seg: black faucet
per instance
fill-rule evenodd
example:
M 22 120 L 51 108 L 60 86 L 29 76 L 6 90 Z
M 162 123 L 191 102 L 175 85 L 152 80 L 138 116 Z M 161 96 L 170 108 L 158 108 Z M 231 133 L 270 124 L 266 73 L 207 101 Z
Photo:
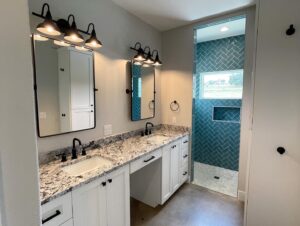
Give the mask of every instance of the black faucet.
M 145 126 L 145 135 L 150 135 L 152 132 L 151 128 L 155 127 L 154 126 L 154 124 L 150 122 L 147 122 Z M 149 130 L 148 125 L 151 125 L 151 127 Z
M 74 138 L 73 140 L 72 155 L 72 159 L 77 159 L 77 151 L 75 146 L 76 140 L 78 142 L 80 146 L 82 145 L 81 141 L 77 138 Z

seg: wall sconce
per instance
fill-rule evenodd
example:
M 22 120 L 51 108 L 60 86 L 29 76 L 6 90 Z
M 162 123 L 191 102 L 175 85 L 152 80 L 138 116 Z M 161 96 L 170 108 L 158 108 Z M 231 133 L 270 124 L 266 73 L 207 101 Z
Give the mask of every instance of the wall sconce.
M 49 4 L 45 3 L 42 8 L 41 16 L 43 16 L 44 18 L 45 20 L 37 26 L 37 30 L 42 33 L 47 35 L 56 36 L 60 35 L 61 34 L 60 30 L 56 24 L 52 19 L 52 14 L 51 16 L 50 8 Z M 43 15 L 44 15 L 44 12 L 46 6 L 47 8 L 47 12 L 45 18 Z
M 72 17 L 72 24 L 69 29 L 68 28 L 64 36 L 64 39 L 71 42 L 80 43 L 84 41 L 83 35 L 79 34 L 75 20 L 75 18 L 73 14 L 70 14 L 68 17 L 68 22 L 70 25 L 70 20 Z
M 69 15 L 67 20 L 63 19 L 53 20 L 51 15 L 50 10 L 49 4 L 45 3 L 42 7 L 42 11 L 41 14 L 36 13 L 32 12 L 33 15 L 44 19 L 44 21 L 37 26 L 37 30 L 43 34 L 53 36 L 58 36 L 62 34 L 64 36 L 53 41 L 55 44 L 61 46 L 68 46 L 80 43 L 84 42 L 84 38 L 80 33 L 91 36 L 85 41 L 84 45 L 80 45 L 77 49 L 84 51 L 91 49 L 101 48 L 102 44 L 97 38 L 94 23 L 89 23 L 87 31 L 82 30 L 77 28 L 74 15 L 72 14 Z M 38 34 L 34 34 L 35 40 L 44 41 L 48 40 L 46 36 Z M 47 6 L 47 12 L 44 17 L 44 11 Z M 90 34 L 89 32 L 91 25 L 93 29 Z M 72 18 L 72 23 L 70 23 Z M 59 40 L 64 39 L 66 40 Z
M 159 55 L 157 50 L 153 50 L 152 55 L 153 57 L 155 52 L 156 54 L 156 58 L 155 56 L 154 64 L 152 65 L 157 66 L 161 66 L 162 64 L 162 63 L 159 58 Z
M 144 62 L 144 63 L 149 64 L 150 64 L 150 65 L 154 63 L 154 60 L 152 58 L 150 47 L 147 46 L 144 48 L 144 52 L 147 56 L 145 61 Z M 146 51 L 148 48 L 148 53 L 146 53 Z
M 134 50 L 138 52 L 137 53 L 134 57 L 134 60 L 138 62 L 141 62 L 145 60 L 144 54 L 144 50 L 142 49 L 141 44 L 140 42 L 137 42 L 134 47 L 132 47 L 130 48 Z
M 162 64 L 162 63 L 159 58 L 159 55 L 157 50 L 153 50 L 151 54 L 151 50 L 149 46 L 146 46 L 143 50 L 140 42 L 137 42 L 134 47 L 131 47 L 129 48 L 137 52 L 138 53 L 134 56 L 133 61 L 135 65 L 141 65 L 144 67 L 148 67 L 152 65 L 155 66 L 161 66 Z M 156 52 L 155 59 L 155 61 L 153 57 Z
M 100 48 L 102 45 L 101 41 L 97 39 L 96 33 L 95 31 L 95 27 L 93 23 L 90 23 L 88 26 L 87 32 L 89 32 L 89 29 L 91 25 L 93 28 L 93 30 L 92 30 L 90 38 L 86 40 L 85 45 L 86 45 L 92 48 Z

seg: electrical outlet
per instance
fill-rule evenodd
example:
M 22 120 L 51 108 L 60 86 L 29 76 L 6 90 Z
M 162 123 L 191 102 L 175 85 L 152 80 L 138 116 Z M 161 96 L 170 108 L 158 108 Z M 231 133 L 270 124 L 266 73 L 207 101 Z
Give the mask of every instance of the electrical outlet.
M 104 125 L 104 136 L 108 136 L 112 134 L 112 125 L 110 124 L 106 125 Z

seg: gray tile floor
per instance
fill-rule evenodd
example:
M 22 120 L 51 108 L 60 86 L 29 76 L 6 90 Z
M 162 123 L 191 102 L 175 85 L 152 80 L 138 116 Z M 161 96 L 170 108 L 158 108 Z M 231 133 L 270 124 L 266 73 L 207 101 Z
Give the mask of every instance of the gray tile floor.
M 166 202 L 164 206 L 160 206 L 153 208 L 133 199 L 131 201 L 131 226 L 243 226 L 243 204 L 234 198 L 211 191 L 196 185 L 186 184 L 175 193 L 171 199 Z

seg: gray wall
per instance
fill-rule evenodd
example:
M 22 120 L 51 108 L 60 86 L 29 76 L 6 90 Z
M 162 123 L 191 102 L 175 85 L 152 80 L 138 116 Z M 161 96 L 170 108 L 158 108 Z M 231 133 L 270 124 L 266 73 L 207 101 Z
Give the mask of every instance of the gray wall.
M 243 102 L 241 132 L 241 144 L 239 164 L 239 183 L 238 188 L 240 192 L 241 196 L 243 196 L 246 188 L 246 173 L 248 156 L 251 110 L 252 98 L 252 78 L 252 67 L 254 44 L 254 27 L 255 15 L 254 8 L 249 8 L 247 9 L 217 17 L 207 18 L 189 25 L 177 28 L 163 33 L 163 58 L 164 62 L 162 70 L 161 82 L 161 86 L 166 88 L 162 90 L 162 123 L 190 126 L 192 125 L 192 105 L 194 54 L 194 28 L 200 25 L 238 15 L 245 12 L 247 16 L 246 40 L 245 63 L 244 79 Z M 170 101 L 177 100 L 180 105 L 180 111 L 176 112 L 170 111 L 169 107 Z
M 75 136 L 81 139 L 85 142 L 103 137 L 103 126 L 107 124 L 112 124 L 113 130 L 113 134 L 116 134 L 144 127 L 146 121 L 134 122 L 130 121 L 130 102 L 129 95 L 126 95 L 125 91 L 129 86 L 128 82 L 129 78 L 127 66 L 127 61 L 131 59 L 135 53 L 128 48 L 136 43 L 136 41 L 140 41 L 144 45 L 148 45 L 155 49 L 161 50 L 161 33 L 118 6 L 114 4 L 111 0 L 91 0 L 83 2 L 80 0 L 55 0 L 50 2 L 51 12 L 53 17 L 60 17 L 67 18 L 69 13 L 74 13 L 78 27 L 82 29 L 87 29 L 87 25 L 91 22 L 95 23 L 97 35 L 103 43 L 103 47 L 95 53 L 96 86 L 99 90 L 96 95 L 97 125 L 96 129 L 92 130 L 47 138 L 38 139 L 38 144 L 39 152 L 44 153 L 50 150 L 71 145 L 71 141 Z M 30 11 L 40 12 L 42 4 L 41 0 L 29 0 Z M 151 120 L 154 124 L 161 123 L 160 101 L 156 102 L 156 117 Z M 159 70 L 157 70 L 157 78 L 156 82 L 157 92 L 157 100 L 160 100 L 160 79 Z M 31 22 L 33 28 L 40 20 L 31 16 Z
M 29 23 L 28 12 L 28 4 L 26 0 L 6 0 L 1 1 L 0 16 L 0 26 L 1 30 L 6 32 L 1 32 L 0 55 L 0 66 L 1 70 L 0 83 L 0 145 L 0 204 L 2 212 L 3 221 L 3 226 L 38 226 L 40 206 L 38 184 L 38 171 L 35 120 L 34 115 L 34 104 L 32 58 L 31 56 Z

